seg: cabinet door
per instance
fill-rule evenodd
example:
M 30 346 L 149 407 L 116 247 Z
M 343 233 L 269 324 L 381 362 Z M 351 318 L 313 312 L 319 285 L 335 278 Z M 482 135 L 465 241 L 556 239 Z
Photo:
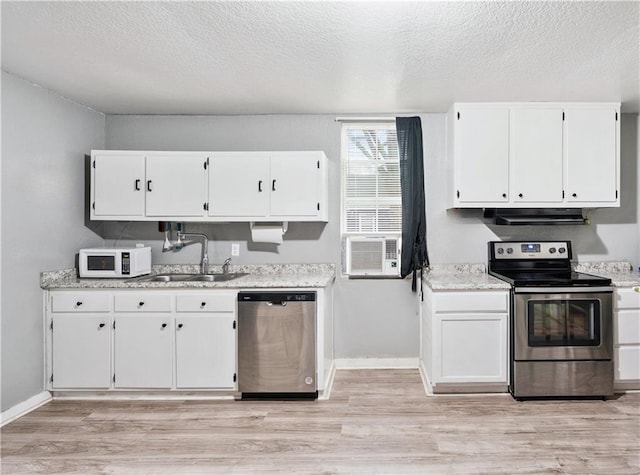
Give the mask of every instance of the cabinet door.
M 562 108 L 538 109 L 520 109 L 516 108 L 511 110 L 510 123 L 511 134 L 512 198 L 513 202 L 522 202 L 561 203 L 563 199 L 563 164 L 562 160 L 563 146 Z
M 205 210 L 207 199 L 207 170 L 205 166 L 207 157 L 200 154 L 178 154 L 174 155 L 154 155 L 146 158 L 146 215 L 162 217 L 182 217 L 205 216 Z
M 144 165 L 144 155 L 132 153 L 118 154 L 98 153 L 92 157 L 93 165 L 92 195 L 93 199 L 92 216 L 99 217 L 143 217 L 145 212 L 144 191 L 145 170 Z
M 268 155 L 262 154 L 252 154 L 234 154 L 211 157 L 209 179 L 209 216 L 252 217 L 266 216 L 269 208 L 269 197 L 270 191 Z
M 509 187 L 509 108 L 469 109 L 460 108 L 454 119 L 455 177 L 455 201 L 461 203 L 499 203 L 508 201 Z
M 111 383 L 110 352 L 110 324 L 108 315 L 56 315 L 53 320 L 52 341 L 52 356 L 53 388 L 109 388 Z
M 570 202 L 614 202 L 618 201 L 617 194 L 619 157 L 618 148 L 618 131 L 619 123 L 616 119 L 616 109 L 610 108 L 587 109 L 583 108 L 566 108 L 565 113 L 565 157 L 567 169 L 566 190 L 566 199 Z
M 146 315 L 124 316 L 117 315 L 115 319 L 115 339 L 114 350 L 115 372 L 115 388 L 172 388 L 172 330 L 171 319 L 170 315 L 160 316 Z
M 227 314 L 187 316 L 176 317 L 176 388 L 225 388 L 232 389 L 236 386 L 234 379 L 236 363 L 236 342 L 233 313 Z
M 320 212 L 320 181 L 321 175 L 319 158 L 317 154 L 301 152 L 294 154 L 272 154 L 270 162 L 270 183 L 271 197 L 270 216 L 275 217 L 318 216 Z
M 618 382 L 629 382 L 640 381 L 640 345 L 617 346 L 614 351 L 614 380 Z M 633 386 L 640 389 L 640 382 L 638 385 Z
M 507 384 L 507 314 L 501 314 L 436 314 L 434 324 L 434 383 L 482 383 L 497 382 Z

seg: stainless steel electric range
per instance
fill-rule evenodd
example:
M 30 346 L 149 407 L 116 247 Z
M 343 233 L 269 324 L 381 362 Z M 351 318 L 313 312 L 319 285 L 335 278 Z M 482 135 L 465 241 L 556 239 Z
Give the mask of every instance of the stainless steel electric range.
M 571 263 L 572 255 L 571 241 L 489 241 L 488 273 L 511 284 L 510 359 L 511 368 L 510 391 L 514 398 L 557 397 L 606 397 L 613 394 L 613 290 L 610 279 L 572 271 Z

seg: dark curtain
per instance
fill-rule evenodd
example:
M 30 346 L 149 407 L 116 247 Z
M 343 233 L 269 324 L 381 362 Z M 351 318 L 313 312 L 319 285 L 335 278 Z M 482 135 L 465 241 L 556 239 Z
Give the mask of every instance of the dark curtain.
M 424 267 L 429 265 L 426 242 L 426 226 L 423 151 L 421 121 L 419 117 L 397 117 L 396 126 L 400 168 L 402 208 L 402 239 L 401 262 L 401 277 L 403 278 L 413 272 L 412 291 L 417 291 L 417 270 L 422 271 Z

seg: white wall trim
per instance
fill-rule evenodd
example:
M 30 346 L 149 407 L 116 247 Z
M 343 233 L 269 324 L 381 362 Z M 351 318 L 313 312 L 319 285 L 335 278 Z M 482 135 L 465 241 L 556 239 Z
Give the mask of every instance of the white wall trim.
M 319 392 L 318 400 L 329 400 L 335 377 L 336 369 L 336 361 L 332 359 L 328 374 L 326 377 L 324 390 Z
M 2 412 L 0 417 L 0 427 L 1 427 L 36 409 L 52 400 L 51 394 L 47 391 L 44 391 Z
M 336 369 L 419 369 L 419 358 L 356 358 L 352 359 L 346 358 L 344 359 L 335 359 L 335 363 Z
M 419 371 L 425 391 L 426 395 L 428 396 L 432 396 L 434 395 L 432 386 L 429 382 L 426 369 L 422 361 L 420 361 L 419 364 Z

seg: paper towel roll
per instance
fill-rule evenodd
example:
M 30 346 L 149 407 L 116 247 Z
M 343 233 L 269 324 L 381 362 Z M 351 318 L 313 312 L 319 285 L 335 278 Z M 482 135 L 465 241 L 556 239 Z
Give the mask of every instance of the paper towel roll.
M 251 222 L 250 225 L 252 240 L 257 243 L 262 243 L 283 244 L 283 236 L 287 229 L 287 223 L 257 223 Z

